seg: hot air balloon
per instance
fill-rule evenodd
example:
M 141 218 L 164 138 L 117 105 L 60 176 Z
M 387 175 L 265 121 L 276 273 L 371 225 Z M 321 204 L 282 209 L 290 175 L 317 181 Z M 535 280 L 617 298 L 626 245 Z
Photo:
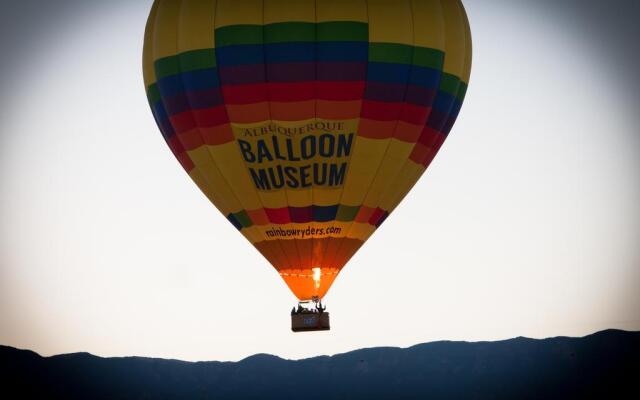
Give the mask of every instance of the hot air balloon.
M 145 30 L 143 61 L 145 87 L 152 113 L 166 143 L 190 177 L 215 206 L 273 266 L 300 302 L 292 312 L 292 330 L 329 329 L 328 314 L 302 307 L 314 301 L 317 306 L 347 262 L 388 217 L 428 167 L 452 128 L 466 93 L 471 64 L 471 36 L 465 12 L 460 0 L 155 0 Z

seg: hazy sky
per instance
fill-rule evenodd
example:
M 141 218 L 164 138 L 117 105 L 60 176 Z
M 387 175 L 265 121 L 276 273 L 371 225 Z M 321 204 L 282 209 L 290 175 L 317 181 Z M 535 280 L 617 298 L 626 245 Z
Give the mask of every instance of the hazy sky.
M 141 69 L 142 38 L 151 1 L 41 1 L 6 2 L 0 17 L 0 329 L 0 344 L 32 349 L 46 355 L 84 350 L 101 356 L 136 355 L 199 360 L 237 360 L 259 351 L 293 359 L 379 345 L 404 346 L 435 340 L 493 340 L 517 336 L 540 337 L 587 334 L 606 328 L 640 330 L 640 104 L 638 1 L 465 0 L 473 35 L 474 61 L 469 92 L 458 121 L 438 157 L 405 201 L 351 260 L 326 297 L 332 319 L 331 332 L 295 335 L 289 331 L 289 311 L 296 300 L 270 265 L 206 199 L 178 165 L 157 130 L 145 98 Z

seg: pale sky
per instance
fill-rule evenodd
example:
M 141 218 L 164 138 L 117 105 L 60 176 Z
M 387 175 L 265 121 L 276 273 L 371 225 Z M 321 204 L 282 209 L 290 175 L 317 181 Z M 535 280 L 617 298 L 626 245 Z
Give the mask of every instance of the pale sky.
M 470 88 L 460 116 L 441 152 L 411 193 L 347 265 L 325 298 L 332 320 L 331 332 L 292 334 L 288 312 L 297 301 L 273 268 L 202 195 L 170 153 L 155 125 L 144 94 L 141 67 L 143 32 L 151 1 L 67 2 L 11 2 L 0 17 L 2 56 L 0 73 L 0 344 L 31 349 L 45 355 L 83 351 L 103 356 L 137 355 L 192 360 L 238 360 L 254 353 L 269 353 L 293 359 L 375 346 L 406 346 L 434 340 L 494 340 L 515 337 L 582 336 L 608 327 L 640 331 L 640 115 L 637 2 L 621 0 L 613 11 L 602 1 L 551 1 L 465 0 L 473 35 L 474 57 Z

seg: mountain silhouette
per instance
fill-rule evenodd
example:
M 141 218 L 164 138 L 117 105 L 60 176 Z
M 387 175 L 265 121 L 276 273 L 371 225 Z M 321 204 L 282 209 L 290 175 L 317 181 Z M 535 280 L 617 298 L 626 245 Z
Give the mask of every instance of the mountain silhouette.
M 465 342 L 443 341 L 421 344 L 406 348 L 385 347 L 362 349 L 332 356 L 322 356 L 300 360 L 287 360 L 267 354 L 258 354 L 236 362 L 194 362 L 140 357 L 104 358 L 85 353 L 79 353 L 42 357 L 31 351 L 0 346 L 0 372 L 1 394 L 5 398 L 126 399 L 441 399 L 611 398 L 624 394 L 624 398 L 640 398 L 640 332 L 607 330 L 581 338 L 559 337 L 539 340 L 520 337 L 497 342 Z

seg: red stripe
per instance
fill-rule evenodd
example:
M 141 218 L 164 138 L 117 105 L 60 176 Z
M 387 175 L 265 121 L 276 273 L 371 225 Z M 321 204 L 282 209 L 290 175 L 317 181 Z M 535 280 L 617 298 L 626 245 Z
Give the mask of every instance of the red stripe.
M 363 97 L 365 85 L 364 81 L 306 81 L 302 82 L 274 82 L 253 84 L 233 85 L 226 85 L 222 87 L 222 91 L 224 98 L 226 104 L 245 104 L 266 101 L 266 100 L 287 102 L 288 101 L 299 101 L 316 99 L 340 101 L 359 100 Z
M 398 119 L 403 103 L 397 102 L 392 103 L 372 101 L 370 100 L 363 100 L 363 104 L 361 114 L 362 117 L 379 121 L 392 121 Z
M 200 127 L 211 127 L 225 124 L 230 122 L 225 107 L 226 106 L 222 105 L 211 108 L 199 110 L 194 110 L 192 111 Z
M 417 105 L 409 103 L 404 103 L 401 114 L 399 119 L 406 122 L 416 125 L 425 125 L 431 110 L 431 108 Z
M 286 224 L 291 222 L 288 206 L 283 208 L 264 208 L 265 212 L 272 223 L 279 224 Z
M 363 205 L 362 205 L 359 210 L 355 218 L 355 222 L 363 223 L 368 222 L 374 210 L 375 209 L 367 207 Z
M 268 97 L 268 87 L 266 83 L 258 83 L 256 84 L 227 85 L 221 86 L 225 104 L 249 104 L 267 101 Z
M 371 216 L 368 221 L 369 224 L 376 226 L 379 221 L 383 216 L 385 211 L 380 208 L 376 208 L 373 212 Z
M 194 164 L 186 152 L 183 152 L 178 154 L 177 153 L 176 157 L 179 162 L 186 171 L 189 172 L 195 168 Z
M 177 135 L 173 135 L 167 140 L 166 141 L 168 146 L 174 155 L 177 157 L 178 154 L 184 152 L 184 148 L 181 143 L 178 136 Z
M 436 141 L 439 136 L 443 135 L 431 127 L 425 126 L 422 132 L 422 133 L 418 139 L 418 142 L 424 145 L 424 146 L 431 147 L 434 142 Z
M 192 150 L 197 148 L 204 144 L 202 137 L 198 129 L 193 129 L 188 131 L 177 133 L 177 137 L 178 136 L 185 150 Z
M 206 109 L 190 110 L 171 116 L 170 121 L 176 133 L 180 133 L 192 130 L 199 127 L 210 127 L 224 124 L 229 122 L 226 111 L 225 105 L 215 107 Z
M 446 140 L 446 136 L 442 134 L 440 134 L 436 139 L 432 146 L 430 150 L 431 150 L 426 157 L 422 160 L 420 162 L 425 168 L 429 166 L 429 165 L 435 157 L 445 140 Z
M 268 83 L 269 93 L 269 100 L 274 101 L 288 102 L 293 101 L 298 101 L 313 100 L 315 97 L 315 82 L 286 82 L 282 83 Z
M 317 98 L 324 100 L 346 101 L 349 100 L 361 100 L 364 94 L 365 82 L 363 81 L 317 81 Z
M 178 133 L 190 130 L 196 128 L 196 122 L 193 115 L 191 111 L 189 110 L 169 117 L 171 124 L 173 127 L 175 132 Z
M 205 143 L 211 145 L 217 145 L 226 143 L 234 140 L 234 136 L 230 124 L 226 123 L 218 126 L 210 127 L 204 127 L 200 129 L 200 133 L 201 133 Z

